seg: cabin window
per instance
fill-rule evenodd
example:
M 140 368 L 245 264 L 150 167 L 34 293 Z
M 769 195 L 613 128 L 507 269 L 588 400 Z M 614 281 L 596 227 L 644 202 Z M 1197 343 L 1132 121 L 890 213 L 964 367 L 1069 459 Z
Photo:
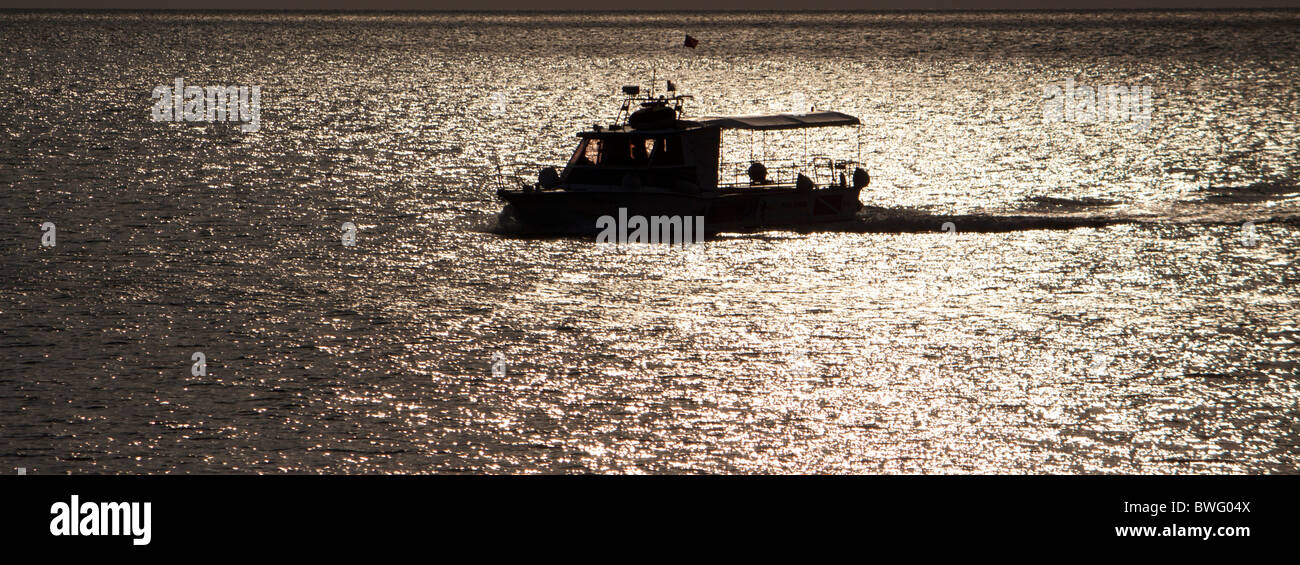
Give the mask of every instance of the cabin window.
M 682 137 L 641 138 L 628 136 L 623 137 L 590 138 L 583 141 L 579 149 L 575 152 L 574 165 L 591 167 L 612 168 L 677 167 L 685 165 Z
M 596 166 L 602 163 L 602 144 L 600 139 L 588 139 L 584 141 L 583 147 L 580 151 L 580 155 L 577 165 Z
M 630 137 L 610 137 L 602 140 L 605 148 L 603 166 L 624 168 L 631 167 L 642 167 L 648 165 L 649 155 L 648 157 L 649 147 L 646 139 Z
M 651 165 L 655 167 L 674 166 L 681 166 L 684 162 L 680 137 L 671 137 L 667 138 L 647 139 L 647 145 L 652 146 L 650 159 Z
M 672 186 L 680 180 L 694 181 L 696 173 L 694 167 L 687 165 L 684 137 L 677 135 L 658 137 L 646 137 L 631 135 L 611 135 L 602 137 L 583 139 L 574 153 L 564 177 L 566 182 L 585 184 L 618 184 L 628 170 L 641 170 L 645 176 L 640 177 L 645 186 Z

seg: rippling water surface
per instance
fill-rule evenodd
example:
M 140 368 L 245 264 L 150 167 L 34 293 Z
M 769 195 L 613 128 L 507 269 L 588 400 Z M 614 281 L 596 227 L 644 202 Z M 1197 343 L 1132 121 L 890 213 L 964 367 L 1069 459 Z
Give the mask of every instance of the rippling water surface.
M 1067 14 L 230 14 L 0 13 L 0 184 L 0 462 L 36 473 L 270 472 L 590 472 L 1293 473 L 1300 470 L 1297 136 L 1300 111 L 1300 12 Z M 619 84 L 646 83 L 652 72 L 693 94 L 696 114 L 783 111 L 796 101 L 862 116 L 861 148 L 852 131 L 812 133 L 810 151 L 860 155 L 873 173 L 862 222 L 825 231 L 722 235 L 694 252 L 643 246 L 618 249 L 580 239 L 518 237 L 495 228 L 499 204 L 483 178 L 493 164 L 565 160 L 578 129 L 613 119 Z M 179 77 L 194 85 L 261 85 L 262 130 L 243 134 L 233 125 L 150 122 L 151 91 Z M 1151 124 L 1044 122 L 1044 87 L 1072 77 L 1078 84 L 1152 86 Z M 728 159 L 747 159 L 753 140 L 775 155 L 801 156 L 803 135 L 752 139 L 742 133 L 727 138 Z M 57 225 L 57 247 L 41 248 L 42 222 Z M 341 246 L 340 225 L 359 225 L 356 247 Z M 207 355 L 207 376 L 190 375 L 195 351 Z M 489 365 L 499 351 L 508 369 L 495 377 Z M 701 40 L 696 51 L 679 46 L 685 31 Z

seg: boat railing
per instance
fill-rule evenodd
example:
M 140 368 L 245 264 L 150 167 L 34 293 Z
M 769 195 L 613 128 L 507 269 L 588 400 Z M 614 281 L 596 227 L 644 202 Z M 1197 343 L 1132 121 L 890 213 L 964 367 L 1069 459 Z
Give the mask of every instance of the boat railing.
M 539 163 L 517 163 L 513 164 L 505 164 L 491 165 L 488 171 L 484 176 L 483 184 L 494 190 L 517 190 L 527 187 L 532 187 L 537 181 L 537 172 L 551 165 Z
M 854 169 L 859 165 L 855 160 L 838 160 L 823 156 L 815 156 L 805 160 L 796 159 L 786 160 L 757 160 L 738 162 L 723 162 L 719 168 L 719 186 L 726 188 L 755 188 L 769 186 L 791 186 L 797 183 L 798 176 L 802 174 L 810 179 L 816 187 L 847 186 L 851 181 Z M 751 169 L 755 163 L 761 164 L 766 172 L 765 178 L 757 181 L 751 174 Z

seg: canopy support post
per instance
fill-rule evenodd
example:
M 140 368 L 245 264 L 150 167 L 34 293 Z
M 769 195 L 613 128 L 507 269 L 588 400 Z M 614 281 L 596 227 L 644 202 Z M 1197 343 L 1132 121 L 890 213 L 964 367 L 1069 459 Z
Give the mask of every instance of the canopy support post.
M 857 154 L 856 161 L 858 166 L 862 166 L 862 159 L 861 155 L 862 149 L 862 135 L 861 131 L 862 127 L 859 123 L 855 128 L 857 136 Z

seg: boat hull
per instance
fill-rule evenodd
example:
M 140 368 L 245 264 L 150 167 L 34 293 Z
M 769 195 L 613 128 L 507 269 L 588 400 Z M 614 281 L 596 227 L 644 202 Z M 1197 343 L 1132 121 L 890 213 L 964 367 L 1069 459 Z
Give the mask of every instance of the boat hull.
M 792 228 L 853 219 L 862 206 L 859 200 L 860 188 L 838 187 L 801 190 L 792 187 L 751 189 L 695 194 L 641 191 L 499 191 L 498 195 L 509 203 L 503 219 L 515 222 L 526 232 L 592 234 L 598 232 L 597 221 L 602 216 L 618 217 L 620 208 L 626 209 L 627 216 L 703 216 L 706 233 L 759 230 L 777 228 Z

